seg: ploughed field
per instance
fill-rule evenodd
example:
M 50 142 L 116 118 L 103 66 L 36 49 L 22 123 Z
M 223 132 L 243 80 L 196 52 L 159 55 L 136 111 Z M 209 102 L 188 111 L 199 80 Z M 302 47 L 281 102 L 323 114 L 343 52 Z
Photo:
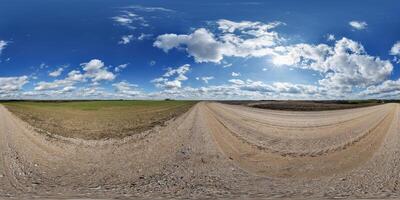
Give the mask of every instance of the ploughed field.
M 335 110 L 348 109 L 379 105 L 384 103 L 383 101 L 375 100 L 352 100 L 354 101 L 346 100 L 336 100 L 314 101 L 310 100 L 306 101 L 296 100 L 268 100 L 266 101 L 221 101 L 224 103 L 236 105 L 244 105 L 257 108 L 277 110 L 298 111 L 314 111 Z
M 214 102 L 156 102 L 151 106 L 146 102 L 117 102 L 108 102 L 76 102 L 63 104 L 5 103 L 6 107 L 0 105 L 0 197 L 8 197 L 67 198 L 123 198 L 146 197 L 203 199 L 208 198 L 248 199 L 275 198 L 400 198 L 400 108 L 398 103 L 379 104 L 339 110 L 309 111 L 294 111 L 263 109 L 242 105 L 225 104 Z M 70 130 L 64 132 L 64 137 L 58 137 L 40 132 L 32 118 L 42 111 L 42 121 L 53 121 L 52 116 L 84 114 L 89 117 L 82 117 L 74 123 L 79 125 L 79 134 L 73 136 L 67 132 L 74 129 L 74 125 L 67 124 Z M 158 119 L 169 120 L 162 126 L 152 126 L 150 122 L 145 122 L 143 131 L 133 128 L 137 133 L 125 137 L 119 127 L 145 115 L 153 116 L 140 119 Z M 85 140 L 83 127 L 92 132 L 98 126 L 112 134 L 114 129 L 121 131 L 119 135 L 109 140 Z M 100 120 L 95 127 L 88 124 L 92 120 Z M 71 118 L 56 118 L 63 123 Z M 168 112 L 176 113 L 172 119 Z M 112 125 L 106 120 L 114 120 Z M 114 116 L 102 119 L 108 115 Z M 53 122 L 53 126 L 60 125 Z
M 157 125 L 161 125 L 165 122 L 186 112 L 196 102 L 190 101 L 82 101 L 60 102 L 10 102 L 4 103 L 7 109 L 34 127 L 40 132 L 47 134 L 54 134 L 66 137 L 88 139 L 121 138 L 142 132 L 151 128 Z

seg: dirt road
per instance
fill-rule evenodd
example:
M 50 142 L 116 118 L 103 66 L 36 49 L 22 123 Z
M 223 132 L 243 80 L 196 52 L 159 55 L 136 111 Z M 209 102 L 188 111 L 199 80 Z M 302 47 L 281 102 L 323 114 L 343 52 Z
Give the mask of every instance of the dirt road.
M 170 197 L 204 198 L 211 197 L 243 198 L 286 197 L 397 197 L 400 192 L 400 137 L 399 104 L 390 104 L 356 109 L 314 112 L 297 112 L 264 110 L 240 106 L 201 102 L 179 118 L 169 121 L 165 127 L 157 127 L 149 131 L 122 139 L 94 141 L 64 138 L 58 136 L 38 134 L 32 127 L 14 116 L 3 107 L 0 107 L 0 197 L 75 198 L 148 197 L 161 196 L 165 198 Z

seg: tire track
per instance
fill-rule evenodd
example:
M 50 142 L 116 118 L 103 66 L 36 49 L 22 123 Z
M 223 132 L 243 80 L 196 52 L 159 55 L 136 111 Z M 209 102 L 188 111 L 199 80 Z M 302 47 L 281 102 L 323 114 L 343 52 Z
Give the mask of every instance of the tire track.
M 307 150 L 302 152 L 290 151 L 283 151 L 271 148 L 267 146 L 260 146 L 243 138 L 240 132 L 236 132 L 231 129 L 221 117 L 213 111 L 213 107 L 209 105 L 205 105 L 207 118 L 216 142 L 221 148 L 224 153 L 242 168 L 255 174 L 260 175 L 283 177 L 317 177 L 321 175 L 328 175 L 332 173 L 339 173 L 356 167 L 368 160 L 379 147 L 382 142 L 387 131 L 392 122 L 397 109 L 397 105 L 387 105 L 391 107 L 381 120 L 372 125 L 361 134 L 355 137 L 338 144 L 331 144 L 328 148 L 314 149 L 305 149 L 310 147 L 305 142 L 304 149 Z M 236 125 L 240 126 L 240 122 L 236 120 Z M 381 111 L 386 111 L 383 107 Z M 279 144 L 285 144 L 283 141 Z M 345 160 L 344 158 L 350 158 Z
M 60 198 L 108 197 L 157 196 L 169 194 L 173 197 L 192 198 L 196 194 L 212 197 L 216 194 L 247 194 L 258 193 L 268 197 L 276 191 L 286 193 L 301 189 L 304 180 L 312 182 L 314 190 L 324 191 L 330 188 L 341 186 L 343 182 L 334 179 L 345 175 L 351 182 L 350 188 L 360 185 L 370 185 L 378 171 L 382 181 L 391 180 L 398 181 L 396 177 L 386 178 L 383 171 L 378 169 L 381 158 L 374 155 L 379 151 L 381 156 L 390 155 L 391 161 L 399 150 L 395 145 L 387 146 L 389 137 L 397 138 L 399 107 L 396 103 L 377 107 L 354 109 L 346 111 L 313 112 L 309 113 L 264 111 L 259 109 L 250 109 L 238 106 L 231 107 L 214 103 L 200 102 L 183 115 L 169 122 L 164 127 L 158 127 L 138 135 L 121 139 L 91 141 L 53 136 L 49 134 L 41 134 L 0 106 L 0 176 L 0 196 L 29 196 Z M 263 124 L 266 120 L 279 121 L 281 128 L 272 134 L 267 132 L 271 129 L 268 124 Z M 297 119 L 317 125 L 295 129 Z M 396 164 L 385 163 L 390 169 L 397 170 Z M 289 137 L 293 131 L 301 132 L 295 137 Z M 262 123 L 255 124 L 251 119 Z M 243 111 L 244 115 L 235 114 Z M 383 151 L 382 146 L 389 148 Z M 399 141 L 389 141 L 395 144 Z M 317 126 L 323 124 L 328 126 Z

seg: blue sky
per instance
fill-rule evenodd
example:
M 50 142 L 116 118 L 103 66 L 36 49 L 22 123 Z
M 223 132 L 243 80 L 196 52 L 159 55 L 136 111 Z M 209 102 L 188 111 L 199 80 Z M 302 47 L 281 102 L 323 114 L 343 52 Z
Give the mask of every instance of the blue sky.
M 37 0 L 33 1 L 5 0 L 0 2 L 0 99 L 88 99 L 92 98 L 159 99 L 167 98 L 188 99 L 329 99 L 400 98 L 400 71 L 399 67 L 400 49 L 400 26 L 399 1 L 392 0 L 380 1 L 344 1 L 291 0 L 269 1 L 170 1 L 84 0 Z

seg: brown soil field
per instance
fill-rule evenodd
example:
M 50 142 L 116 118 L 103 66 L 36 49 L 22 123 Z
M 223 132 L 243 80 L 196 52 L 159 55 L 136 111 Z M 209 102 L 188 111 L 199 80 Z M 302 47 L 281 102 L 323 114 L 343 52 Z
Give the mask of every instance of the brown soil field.
M 65 137 L 88 139 L 92 139 L 121 138 L 139 133 L 148 130 L 157 125 L 163 125 L 165 122 L 186 112 L 196 102 L 186 101 L 85 101 L 79 102 L 74 101 L 70 102 L 10 102 L 4 104 L 10 111 L 37 129 L 36 131 L 51 135 L 53 134 Z
M 231 101 L 221 102 L 234 105 L 244 105 L 257 108 L 277 110 L 298 111 L 317 111 L 332 110 L 336 110 L 356 108 L 379 105 L 383 103 L 382 101 L 371 100 L 371 101 L 366 100 L 364 101 L 310 101 L 290 100 L 286 101 L 282 100 L 276 100 L 272 101 Z
M 166 122 L 164 126 L 156 126 L 143 132 L 126 137 L 106 140 L 85 140 L 78 138 L 52 137 L 45 134 L 38 133 L 35 128 L 11 113 L 4 107 L 0 105 L 0 197 L 6 198 L 71 199 L 89 198 L 94 199 L 131 199 L 135 198 L 188 199 L 236 199 L 293 198 L 297 199 L 346 198 L 400 198 L 400 106 L 394 103 L 341 110 L 319 111 L 287 111 L 262 109 L 239 105 L 233 105 L 210 102 L 200 102 L 190 108 L 186 113 Z

